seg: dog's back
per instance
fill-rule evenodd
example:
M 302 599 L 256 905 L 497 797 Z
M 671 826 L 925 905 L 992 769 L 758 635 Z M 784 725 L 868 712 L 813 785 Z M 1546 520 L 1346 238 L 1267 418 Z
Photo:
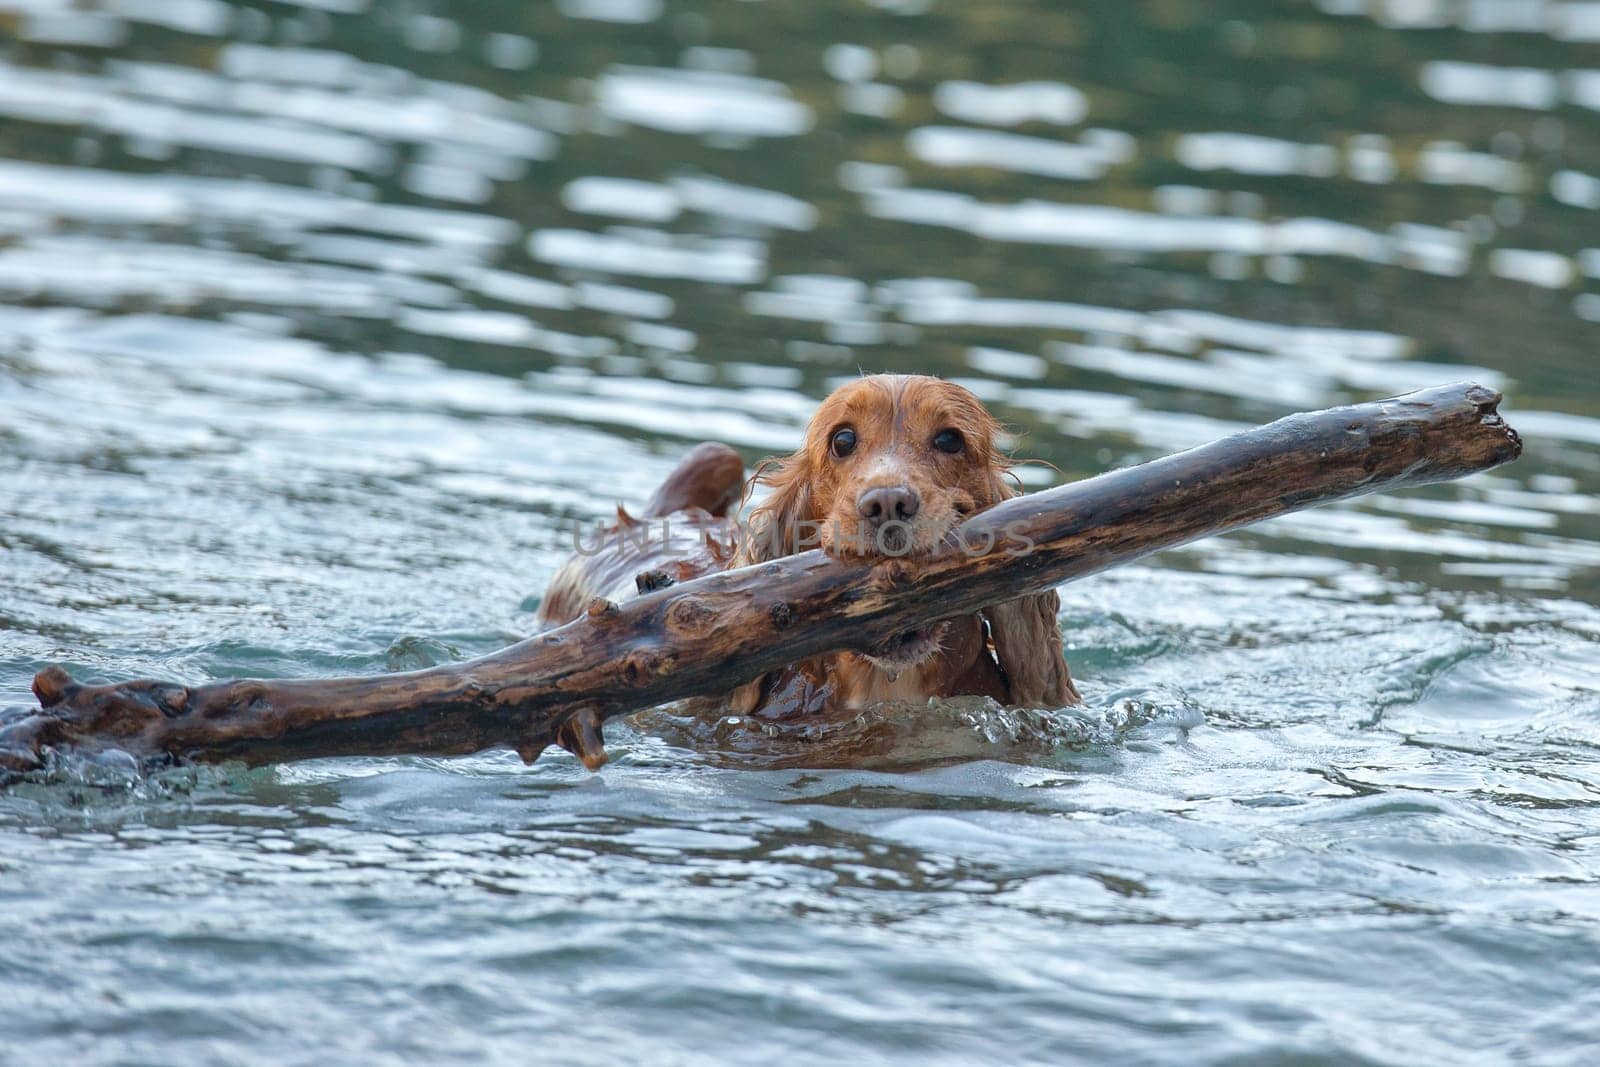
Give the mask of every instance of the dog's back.
M 736 520 L 728 514 L 739 506 L 744 486 L 744 464 L 737 452 L 723 444 L 705 443 L 694 448 L 669 475 L 639 515 L 631 515 L 619 506 L 616 522 L 581 533 L 575 538 L 577 553 L 555 574 L 537 613 L 541 630 L 561 625 L 582 614 L 597 597 L 619 602 L 651 588 L 688 580 L 728 567 L 737 539 Z

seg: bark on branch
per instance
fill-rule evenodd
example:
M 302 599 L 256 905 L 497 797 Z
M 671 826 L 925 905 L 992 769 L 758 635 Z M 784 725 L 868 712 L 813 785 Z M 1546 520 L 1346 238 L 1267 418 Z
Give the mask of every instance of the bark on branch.
M 1477 384 L 1461 383 L 1371 403 L 1296 415 L 1186 452 L 1006 502 L 967 521 L 958 531 L 968 547 L 993 540 L 995 550 L 977 557 L 958 550 L 931 560 L 867 562 L 833 559 L 818 550 L 687 582 L 617 605 L 599 601 L 584 618 L 478 659 L 415 672 L 324 680 L 243 680 L 192 686 L 146 679 L 102 686 L 79 685 L 57 667 L 39 672 L 33 687 L 41 708 L 0 719 L 0 769 L 37 769 L 50 749 L 89 752 L 117 748 L 143 760 L 272 762 L 340 755 L 463 754 L 505 744 L 531 763 L 552 742 L 576 752 L 594 767 L 604 762 L 599 728 L 604 719 L 691 696 L 723 692 L 787 662 L 834 650 L 868 648 L 892 635 L 1051 587 L 1163 549 L 1312 505 L 1370 492 L 1438 482 L 1489 469 L 1519 456 L 1522 442 L 1496 411 L 1501 395 Z

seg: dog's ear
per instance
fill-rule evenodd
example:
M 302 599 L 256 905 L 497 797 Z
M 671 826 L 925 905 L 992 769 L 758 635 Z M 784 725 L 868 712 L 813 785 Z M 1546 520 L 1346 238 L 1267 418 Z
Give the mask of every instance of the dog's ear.
M 773 491 L 752 510 L 740 529 L 738 545 L 731 564 L 736 567 L 768 561 L 795 552 L 797 523 L 811 519 L 810 464 L 803 449 L 788 458 L 768 460 L 759 465 L 745 490 L 747 497 L 757 485 L 768 485 Z M 728 714 L 749 715 L 760 704 L 770 675 L 764 674 L 737 688 L 727 696 L 726 709 Z
M 1063 641 L 1058 620 L 1059 598 L 1055 589 L 986 608 L 982 613 L 988 620 L 996 658 L 1008 682 L 1009 705 L 1043 708 L 1057 708 L 1081 703 L 1081 698 L 1072 681 L 1064 656 Z M 990 466 L 989 490 L 992 496 L 986 507 L 1020 494 L 1020 488 L 1007 481 L 1010 466 L 997 454 Z
M 1081 698 L 1072 681 L 1064 655 L 1062 634 L 1058 620 L 1059 598 L 1055 589 L 986 608 L 983 613 L 988 619 L 996 658 L 1008 683 L 1008 704 L 1039 708 L 1058 708 L 1081 703 Z
M 741 566 L 770 560 L 796 552 L 797 523 L 814 520 L 809 457 L 803 450 L 784 459 L 767 461 L 759 466 L 747 489 L 747 493 L 759 484 L 771 487 L 772 491 L 749 515 L 742 531 L 735 563 Z

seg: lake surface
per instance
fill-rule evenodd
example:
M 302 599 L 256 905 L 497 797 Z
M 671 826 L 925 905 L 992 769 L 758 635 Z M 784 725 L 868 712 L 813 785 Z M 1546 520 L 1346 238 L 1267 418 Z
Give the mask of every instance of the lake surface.
M 968 382 L 1016 432 L 1031 488 L 1158 456 L 1284 414 L 1468 377 L 1501 388 L 1528 450 L 1517 464 L 1458 484 L 1305 512 L 1063 587 L 1061 621 L 1087 710 L 1033 718 L 962 705 L 918 710 L 915 743 L 874 770 L 764 769 L 742 743 L 693 749 L 650 731 L 612 730 L 613 765 L 591 776 L 570 756 L 321 761 L 269 769 L 206 768 L 131 780 L 115 766 L 77 766 L 0 791 L 0 1060 L 22 1064 L 685 1063 L 1593 1064 L 1600 1048 L 1600 4 L 1527 0 L 1164 0 L 1146 5 L 978 0 L 406 0 L 0 0 L 0 706 L 29 704 L 32 674 L 51 662 L 86 676 L 310 676 L 419 667 L 487 652 L 524 635 L 573 527 L 643 498 L 688 446 L 715 437 L 756 458 L 791 448 L 819 397 L 860 370 L 928 371 Z

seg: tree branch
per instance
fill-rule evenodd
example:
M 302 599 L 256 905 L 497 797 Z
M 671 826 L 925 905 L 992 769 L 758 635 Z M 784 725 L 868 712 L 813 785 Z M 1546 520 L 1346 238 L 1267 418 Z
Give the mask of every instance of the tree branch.
M 147 680 L 100 686 L 79 685 L 57 667 L 40 672 L 33 685 L 41 709 L 0 718 L 0 769 L 39 768 L 50 749 L 92 752 L 115 748 L 146 761 L 240 761 L 253 764 L 338 755 L 461 754 L 507 744 L 530 763 L 553 742 L 578 753 L 592 769 L 605 762 L 599 728 L 604 719 L 687 697 L 726 691 L 784 663 L 835 650 L 868 648 L 892 635 L 1051 587 L 1195 539 L 1343 497 L 1452 479 L 1497 466 L 1519 456 L 1522 442 L 1497 412 L 1499 393 L 1465 382 L 1371 403 L 1297 415 L 1176 455 L 1008 501 L 966 521 L 956 532 L 966 547 L 927 560 L 835 560 L 816 550 L 658 590 L 620 605 L 598 600 L 585 617 L 478 659 L 409 673 L 324 680 L 230 681 L 194 686 Z

